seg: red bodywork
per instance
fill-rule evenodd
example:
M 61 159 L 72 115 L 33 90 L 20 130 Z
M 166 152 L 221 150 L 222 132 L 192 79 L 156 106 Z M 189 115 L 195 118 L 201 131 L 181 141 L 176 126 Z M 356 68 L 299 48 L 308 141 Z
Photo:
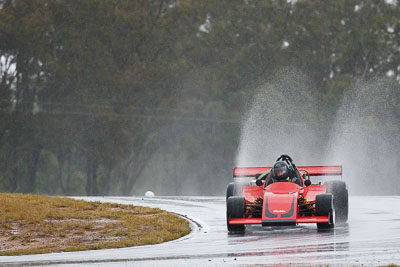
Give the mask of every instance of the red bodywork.
M 261 186 L 254 185 L 244 186 L 242 194 L 246 201 L 246 214 L 245 218 L 231 218 L 228 223 L 233 225 L 250 224 L 262 224 L 263 226 L 286 225 L 295 225 L 299 223 L 329 223 L 329 216 L 315 216 L 315 200 L 317 195 L 326 193 L 326 185 L 311 185 L 302 187 L 294 183 L 286 182 L 276 182 L 265 187 L 265 183 Z M 342 166 L 302 166 L 297 168 L 301 175 L 306 174 L 310 176 L 333 175 L 342 175 Z M 233 177 L 255 177 L 257 174 L 264 173 L 272 168 L 270 167 L 250 167 L 246 168 L 234 168 Z M 256 214 L 254 211 L 256 204 L 260 204 L 260 199 L 262 199 L 262 211 Z M 303 184 L 305 180 L 301 177 Z

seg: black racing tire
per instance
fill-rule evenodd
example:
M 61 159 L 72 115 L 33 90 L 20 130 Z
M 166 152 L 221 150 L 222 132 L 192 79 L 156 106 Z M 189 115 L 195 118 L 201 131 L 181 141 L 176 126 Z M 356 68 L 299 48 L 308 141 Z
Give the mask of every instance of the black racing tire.
M 335 208 L 333 203 L 334 201 L 334 197 L 332 194 L 328 193 L 329 194 L 321 194 L 316 196 L 316 200 L 315 204 L 316 210 L 316 216 L 329 216 L 329 222 L 327 223 L 317 223 L 317 227 L 319 230 L 322 229 L 329 229 L 334 228 L 335 220 Z
M 226 200 L 227 202 L 228 198 L 235 195 L 235 184 L 233 183 L 229 183 L 226 190 Z
M 245 225 L 233 225 L 229 224 L 229 220 L 232 218 L 243 218 L 245 214 L 246 206 L 245 198 L 243 197 L 236 196 L 232 196 L 228 198 L 227 203 L 227 227 L 229 232 L 234 233 L 243 233 L 245 230 Z
M 233 183 L 229 183 L 226 190 L 226 201 L 227 201 L 229 197 L 234 196 L 241 196 L 242 194 L 243 189 L 243 185 L 232 182 Z
M 343 223 L 347 222 L 348 218 L 348 210 L 349 212 L 348 203 L 348 190 L 345 181 L 333 180 L 332 181 L 328 181 L 323 184 L 326 185 L 326 192 L 334 195 L 334 203 L 336 215 L 336 223 Z

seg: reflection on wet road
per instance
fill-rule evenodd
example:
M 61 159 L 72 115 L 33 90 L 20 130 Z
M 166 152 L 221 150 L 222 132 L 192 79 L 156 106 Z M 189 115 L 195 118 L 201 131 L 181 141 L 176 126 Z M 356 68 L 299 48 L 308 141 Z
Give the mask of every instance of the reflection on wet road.
M 294 227 L 270 227 L 252 226 L 247 228 L 245 234 L 239 235 L 229 235 L 226 230 L 225 209 L 225 197 L 174 197 L 152 198 L 118 197 L 97 198 L 83 198 L 89 200 L 117 202 L 125 204 L 141 205 L 160 208 L 178 213 L 192 221 L 193 231 L 190 235 L 174 241 L 158 245 L 84 252 L 56 253 L 52 254 L 10 257 L 6 256 L 0 258 L 0 265 L 28 264 L 33 265 L 60 265 L 131 266 L 166 266 L 187 265 L 202 266 L 276 264 L 321 265 L 329 264 L 338 265 L 369 265 L 400 264 L 400 197 L 350 197 L 350 211 L 348 224 L 338 226 L 332 231 L 318 232 L 315 224 L 305 224 Z

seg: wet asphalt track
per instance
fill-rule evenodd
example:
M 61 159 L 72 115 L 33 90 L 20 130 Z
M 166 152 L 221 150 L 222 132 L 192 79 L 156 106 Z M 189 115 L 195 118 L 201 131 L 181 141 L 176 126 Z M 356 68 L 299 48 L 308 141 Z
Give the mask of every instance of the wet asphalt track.
M 376 266 L 388 264 L 400 264 L 400 196 L 394 197 L 350 197 L 350 208 L 349 221 L 347 225 L 337 226 L 334 231 L 318 232 L 315 224 L 281 228 L 277 227 L 247 227 L 245 235 L 228 235 L 226 228 L 225 215 L 225 197 L 174 197 L 154 198 L 112 197 L 84 198 L 82 199 L 105 201 L 162 208 L 186 216 L 192 221 L 193 232 L 188 236 L 164 244 L 129 248 L 81 252 L 60 253 L 24 256 L 0 256 L 0 265 L 10 266 L 21 265 L 41 266 L 46 265 L 87 266 L 206 266 L 241 265 L 323 265 L 327 264 L 334 265 Z

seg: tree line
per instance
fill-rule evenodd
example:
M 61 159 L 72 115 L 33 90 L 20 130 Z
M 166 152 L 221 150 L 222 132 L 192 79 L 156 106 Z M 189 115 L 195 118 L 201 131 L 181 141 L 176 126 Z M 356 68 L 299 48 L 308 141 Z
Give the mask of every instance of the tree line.
M 390 101 L 384 101 L 395 122 L 392 127 L 397 135 L 400 125 L 399 87 L 400 73 L 400 10 L 396 2 L 365 0 L 312 1 L 210 0 L 199 1 L 189 0 L 89 0 L 81 1 L 59 0 L 0 0 L 0 190 L 10 192 L 101 195 L 115 194 L 130 195 L 143 186 L 151 186 L 163 194 L 220 194 L 229 180 L 240 140 L 241 122 L 251 100 L 260 86 L 271 83 L 278 69 L 302 70 L 314 85 L 306 89 L 320 108 L 316 117 L 314 107 L 307 108 L 304 115 L 313 123 L 326 126 L 326 131 L 340 106 L 344 95 L 360 81 L 368 81 L 380 77 L 391 81 Z M 380 121 L 379 114 L 370 120 Z M 290 92 L 301 95 L 300 89 Z

